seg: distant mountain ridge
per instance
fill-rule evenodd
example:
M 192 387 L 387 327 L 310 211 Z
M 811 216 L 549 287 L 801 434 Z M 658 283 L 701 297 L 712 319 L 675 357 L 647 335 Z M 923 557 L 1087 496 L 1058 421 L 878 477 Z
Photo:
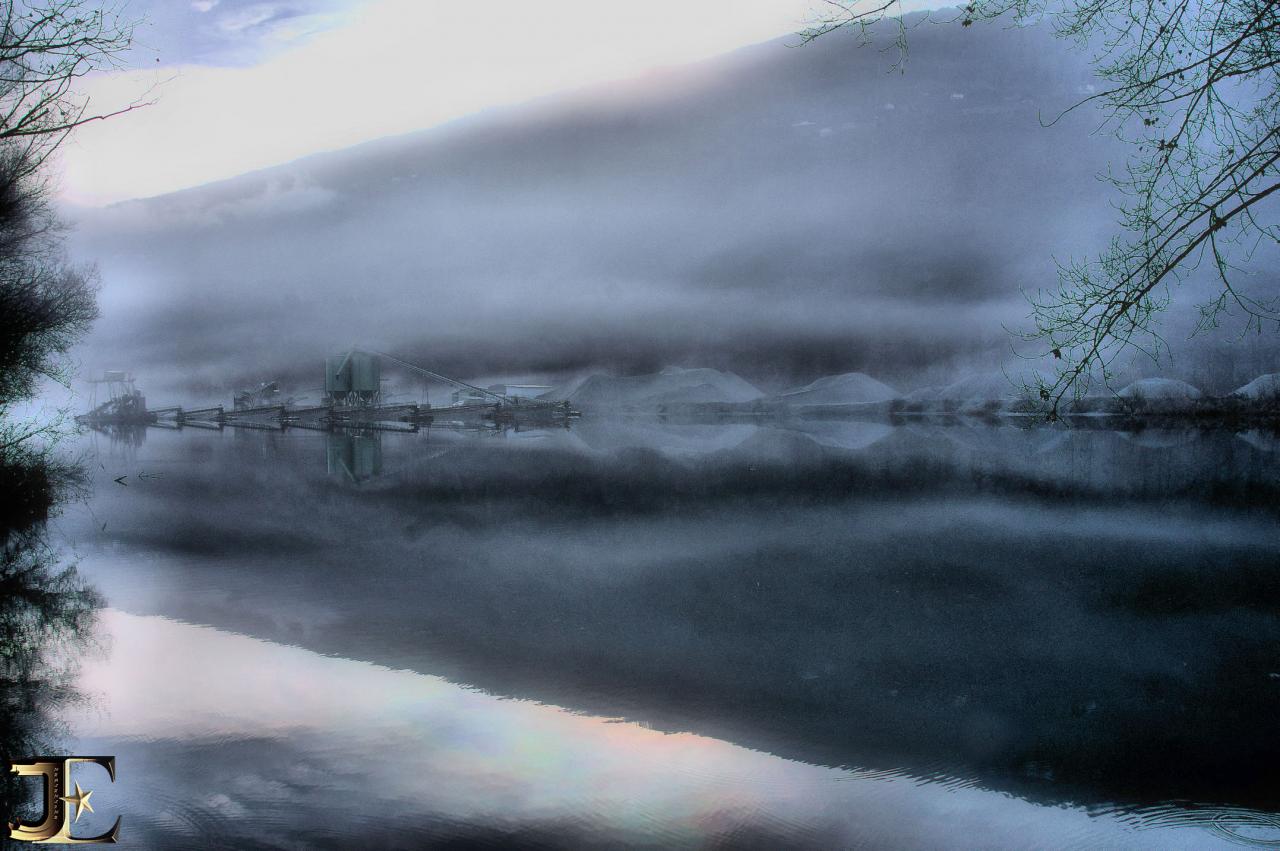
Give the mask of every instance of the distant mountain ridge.
M 945 360 L 1022 311 L 1019 283 L 1053 271 L 1052 251 L 1106 204 L 1095 174 L 1115 144 L 1089 134 L 1087 115 L 1046 130 L 1037 117 L 1069 103 L 1090 80 L 1085 62 L 1044 31 L 930 26 L 914 30 L 908 73 L 887 74 L 894 57 L 835 36 L 797 50 L 787 37 L 696 64 L 485 113 L 439 128 L 330 153 L 183 192 L 78 213 L 77 256 L 98 260 L 104 283 L 103 315 L 83 356 L 87 364 L 127 364 L 158 399 L 170 388 L 232 386 L 264 376 L 311 386 L 324 350 L 356 340 L 455 376 L 520 372 L 552 383 L 569 373 L 635 373 L 652 363 L 715 361 L 743 375 L 862 371 L 892 377 Z
M 1095 129 L 1086 109 L 1047 129 L 1040 121 L 1078 99 L 1092 82 L 1085 58 L 1041 28 L 915 27 L 905 73 L 889 73 L 894 51 L 861 50 L 839 33 L 799 49 L 786 37 L 706 61 L 484 113 L 446 126 L 321 155 L 188 191 L 77 213 L 76 256 L 98 262 L 103 280 L 102 316 L 80 357 L 87 369 L 125 366 L 135 371 L 153 399 L 181 402 L 180 394 L 277 379 L 301 388 L 317 385 L 325 352 L 358 341 L 454 377 L 519 374 L 539 383 L 562 383 L 568 375 L 642 373 L 664 363 L 713 363 L 756 383 L 799 383 L 812 375 L 862 372 L 902 387 L 984 359 L 994 367 L 1007 355 L 1005 328 L 1026 318 L 1021 289 L 1055 278 L 1054 255 L 1099 247 L 1112 228 L 1107 189 L 1094 176 L 1124 148 Z M 1225 391 L 1267 370 L 1259 362 L 1222 379 Z M 685 389 L 690 400 L 718 393 Z M 877 37 L 891 39 L 893 21 Z

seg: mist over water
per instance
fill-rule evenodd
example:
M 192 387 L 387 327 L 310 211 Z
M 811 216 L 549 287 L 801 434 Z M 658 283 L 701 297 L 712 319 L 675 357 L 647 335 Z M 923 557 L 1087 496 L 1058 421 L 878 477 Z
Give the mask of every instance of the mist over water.
M 114 651 L 85 681 L 104 701 L 72 728 L 93 748 L 126 755 L 138 774 L 125 799 L 176 788 L 165 812 L 135 818 L 134 830 L 164 847 L 245 846 L 258 827 L 302 831 L 309 844 L 341 846 L 360 830 L 391 843 L 451 839 L 589 844 L 738 842 L 826 847 L 881 840 L 902 848 L 955 842 L 950 826 L 973 818 L 980 847 L 1107 845 L 1210 848 L 1238 830 L 1273 838 L 1276 684 L 1276 439 L 1260 432 L 1057 429 L 807 420 L 768 424 L 694 424 L 587 417 L 569 429 L 377 434 L 152 429 L 132 444 L 96 437 L 97 493 L 65 522 L 85 576 L 105 595 Z M 360 801 L 398 807 L 355 824 L 335 817 Z

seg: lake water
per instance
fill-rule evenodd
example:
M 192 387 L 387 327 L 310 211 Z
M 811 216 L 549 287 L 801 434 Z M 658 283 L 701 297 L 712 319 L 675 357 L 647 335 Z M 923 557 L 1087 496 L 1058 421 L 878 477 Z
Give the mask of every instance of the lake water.
M 584 419 L 568 429 L 354 434 L 191 429 L 83 439 L 93 491 L 53 521 L 54 532 L 104 606 L 68 649 L 80 700 L 60 710 L 67 751 L 117 756 L 117 783 L 92 775 L 95 807 L 76 828 L 92 834 L 123 814 L 122 844 L 142 848 L 420 847 L 433 842 L 555 847 L 1186 848 L 1280 845 L 1280 440 L 1261 432 L 1021 428 L 960 422 L 934 425 L 805 420 L 760 425 Z

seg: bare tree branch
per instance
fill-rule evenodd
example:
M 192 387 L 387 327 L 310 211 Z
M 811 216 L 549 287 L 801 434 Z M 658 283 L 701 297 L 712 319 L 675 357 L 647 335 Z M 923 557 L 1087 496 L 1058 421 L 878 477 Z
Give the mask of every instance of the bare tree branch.
M 43 168 L 50 154 L 78 127 L 137 109 L 142 102 L 103 112 L 93 110 L 88 102 L 75 93 L 75 81 L 90 73 L 114 67 L 131 40 L 132 25 L 122 22 L 117 12 L 85 0 L 0 0 L 0 462 L 25 446 L 60 433 L 60 422 L 12 425 L 3 416 L 13 401 L 30 397 L 43 379 L 69 382 L 71 368 L 66 354 L 87 331 L 96 317 L 96 270 L 67 264 L 62 245 L 63 228 L 48 202 L 49 188 Z
M 1094 380 L 1109 381 L 1117 357 L 1130 350 L 1158 358 L 1165 347 L 1155 328 L 1155 318 L 1169 301 L 1169 288 L 1209 257 L 1222 292 L 1201 307 L 1201 328 L 1215 326 L 1224 312 L 1239 308 L 1249 329 L 1280 328 L 1280 300 L 1242 291 L 1234 278 L 1259 244 L 1280 242 L 1275 205 L 1264 204 L 1280 184 L 1280 0 L 983 0 L 971 0 L 954 20 L 965 26 L 1007 17 L 1018 25 L 1045 23 L 1057 34 L 1092 52 L 1093 69 L 1105 88 L 1071 105 L 1048 123 L 1086 105 L 1101 109 L 1104 129 L 1132 145 L 1133 153 L 1120 174 L 1105 177 L 1122 193 L 1117 234 L 1109 249 L 1090 261 L 1061 264 L 1056 289 L 1036 288 L 1030 295 L 1032 330 L 1018 335 L 1036 346 L 1035 356 L 1052 355 L 1056 375 L 1035 388 L 1054 418 L 1064 401 L 1082 395 Z M 845 27 L 863 34 L 899 7 L 832 0 L 813 38 Z

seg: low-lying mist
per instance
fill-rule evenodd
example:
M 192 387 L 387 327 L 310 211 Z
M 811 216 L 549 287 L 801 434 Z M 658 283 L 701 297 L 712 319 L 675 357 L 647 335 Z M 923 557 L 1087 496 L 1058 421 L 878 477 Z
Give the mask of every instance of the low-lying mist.
M 103 318 L 80 356 L 86 369 L 130 368 L 157 401 L 202 400 L 260 380 L 278 380 L 298 391 L 318 386 L 322 356 L 356 343 L 392 352 L 451 375 L 559 382 L 593 372 L 642 373 L 675 364 L 733 370 L 768 392 L 857 369 L 906 390 L 1011 360 L 1009 329 L 1022 327 L 1029 309 L 1021 291 L 1054 284 L 1056 260 L 1101 249 L 1114 224 L 1110 190 L 1096 175 L 1125 152 L 1081 111 L 1048 128 L 1041 124 L 1090 90 L 1084 59 L 1044 31 L 938 27 L 915 29 L 906 74 L 889 73 L 894 56 L 834 37 L 797 50 L 784 38 L 694 66 L 482 115 L 446 127 L 324 155 L 194 190 L 77 213 L 76 253 L 101 264 Z M 1268 340 L 1222 348 L 1214 337 L 1183 346 L 1187 323 L 1175 314 L 1168 338 L 1181 350 L 1173 371 L 1231 389 L 1263 371 L 1276 349 Z

